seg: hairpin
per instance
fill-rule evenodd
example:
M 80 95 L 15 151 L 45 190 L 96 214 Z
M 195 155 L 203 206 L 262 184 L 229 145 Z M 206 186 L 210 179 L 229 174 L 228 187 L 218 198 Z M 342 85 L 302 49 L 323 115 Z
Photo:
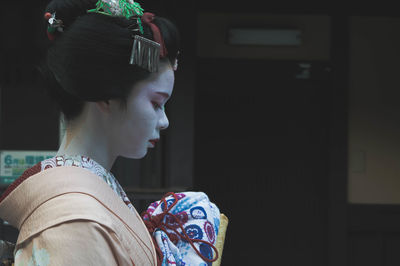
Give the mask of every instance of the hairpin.
M 98 13 L 111 16 L 122 16 L 128 19 L 136 19 L 136 23 L 132 24 L 128 27 L 133 33 L 133 44 L 129 63 L 143 68 L 151 72 L 158 72 L 160 57 L 164 57 L 168 54 L 160 31 L 156 25 L 152 22 L 155 15 L 151 13 L 143 13 L 143 8 L 137 3 L 132 0 L 98 0 L 96 4 L 96 8 L 86 11 L 89 12 Z M 151 40 L 139 35 L 137 31 L 140 31 L 140 35 L 144 33 L 142 23 L 142 19 L 144 23 L 148 24 L 152 31 L 155 41 Z
M 150 72 L 157 72 L 159 64 L 160 56 L 160 44 L 156 42 L 135 34 L 133 44 L 130 60 L 129 64 L 136 65 L 148 70 Z
M 44 17 L 48 22 L 49 25 L 47 29 L 47 35 L 50 41 L 55 39 L 55 33 L 56 31 L 61 32 L 63 32 L 63 21 L 59 19 L 56 19 L 56 12 L 52 13 L 46 12 L 44 16 Z
M 135 2 L 132 0 L 99 0 L 96 4 L 96 8 L 86 11 L 89 13 L 93 12 L 111 16 L 122 16 L 128 19 L 131 19 L 131 17 L 135 16 L 139 17 L 137 19 L 139 30 L 143 35 L 143 29 L 140 18 L 143 14 L 143 8 L 141 8 L 140 4 Z
M 177 71 L 178 67 L 178 56 L 180 52 L 178 51 L 175 59 L 174 64 L 172 67 L 174 71 Z

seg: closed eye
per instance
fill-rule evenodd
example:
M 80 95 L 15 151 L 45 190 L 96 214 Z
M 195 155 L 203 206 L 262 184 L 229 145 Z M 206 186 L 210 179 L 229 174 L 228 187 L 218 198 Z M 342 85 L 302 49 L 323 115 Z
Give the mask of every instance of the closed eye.
M 159 110 L 157 109 L 162 109 L 162 106 L 155 102 L 152 102 L 154 109 Z

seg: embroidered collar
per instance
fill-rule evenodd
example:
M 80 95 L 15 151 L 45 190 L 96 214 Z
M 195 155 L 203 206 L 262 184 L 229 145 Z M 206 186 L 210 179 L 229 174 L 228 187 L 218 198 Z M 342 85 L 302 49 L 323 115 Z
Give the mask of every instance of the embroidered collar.
M 51 168 L 63 166 L 74 166 L 83 168 L 88 170 L 100 177 L 110 186 L 131 210 L 135 209 L 121 186 L 112 173 L 106 169 L 101 165 L 94 160 L 86 156 L 80 155 L 62 155 L 60 156 L 56 156 L 52 158 L 47 159 L 41 162 L 41 171 Z
M 15 181 L 10 185 L 0 198 L 0 202 L 5 198 L 17 187 L 24 181 L 33 175 L 51 168 L 59 167 L 64 166 L 73 166 L 83 168 L 88 170 L 95 174 L 104 180 L 117 194 L 126 205 L 133 211 L 134 207 L 121 186 L 112 173 L 106 169 L 94 160 L 86 156 L 78 155 L 63 155 L 59 156 L 56 156 L 45 160 L 28 169 Z
M 94 160 L 86 156 L 78 155 L 63 155 L 59 156 L 56 156 L 45 160 L 41 162 L 41 171 L 51 168 L 63 166 L 74 166 L 83 168 L 88 170 L 102 178 L 103 180 L 113 188 L 113 190 L 117 190 L 116 182 L 114 175 Z

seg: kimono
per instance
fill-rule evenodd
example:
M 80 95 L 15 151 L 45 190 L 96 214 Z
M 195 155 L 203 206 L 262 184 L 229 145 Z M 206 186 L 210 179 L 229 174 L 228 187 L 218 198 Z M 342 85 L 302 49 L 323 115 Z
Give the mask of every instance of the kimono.
M 49 166 L 43 163 L 28 170 L 32 172 L 38 172 L 32 175 L 25 174 L 10 186 L 0 200 L 0 217 L 19 230 L 19 234 L 15 248 L 15 266 L 31 265 L 157 265 L 156 251 L 151 237 L 139 214 L 122 201 L 120 197 L 107 182 L 91 171 L 73 164 L 60 167 L 47 167 L 45 171 L 37 168 Z M 79 163 L 79 159 L 74 162 Z
M 201 192 L 192 192 L 174 193 L 150 205 L 143 217 L 139 215 L 113 174 L 88 157 L 78 156 L 58 156 L 45 160 L 29 169 L 7 189 L 0 199 L 0 217 L 20 230 L 14 253 L 15 266 L 24 265 L 196 265 L 210 265 L 218 256 L 214 246 L 218 232 L 220 214 L 218 208 L 208 200 L 207 195 Z M 162 215 L 157 224 L 153 222 Z

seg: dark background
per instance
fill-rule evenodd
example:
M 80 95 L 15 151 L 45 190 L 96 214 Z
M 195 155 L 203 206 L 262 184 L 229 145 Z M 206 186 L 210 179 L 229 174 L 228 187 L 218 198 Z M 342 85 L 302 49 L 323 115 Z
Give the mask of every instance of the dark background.
M 184 90 L 185 85 L 194 86 L 193 174 L 186 188 L 204 191 L 230 219 L 224 249 L 222 265 L 399 265 L 400 231 L 400 208 L 396 206 L 347 204 L 347 106 L 349 50 L 348 20 L 351 15 L 398 17 L 398 10 L 383 6 L 349 6 L 338 8 L 303 1 L 296 6 L 288 2 L 268 3 L 261 1 L 234 2 L 230 1 L 158 1 L 141 3 L 145 9 L 174 19 L 182 34 L 182 51 L 179 66 L 185 71 L 177 72 L 176 89 Z M 2 83 L 1 98 L 1 126 L 0 149 L 5 150 L 58 150 L 58 116 L 51 101 L 44 96 L 35 66 L 41 59 L 45 41 L 41 14 L 46 1 L 9 1 L 4 3 L 0 18 L 0 78 Z M 313 73 L 310 79 L 299 79 L 295 76 L 300 73 L 299 62 L 295 60 L 232 59 L 198 56 L 196 52 L 197 44 L 197 16 L 199 12 L 291 14 L 296 15 L 312 14 L 329 15 L 331 19 L 330 61 L 310 61 Z M 2 239 L 14 240 L 17 232 L 7 226 L 1 226 Z M 193 78 L 190 83 L 182 76 L 189 73 Z

